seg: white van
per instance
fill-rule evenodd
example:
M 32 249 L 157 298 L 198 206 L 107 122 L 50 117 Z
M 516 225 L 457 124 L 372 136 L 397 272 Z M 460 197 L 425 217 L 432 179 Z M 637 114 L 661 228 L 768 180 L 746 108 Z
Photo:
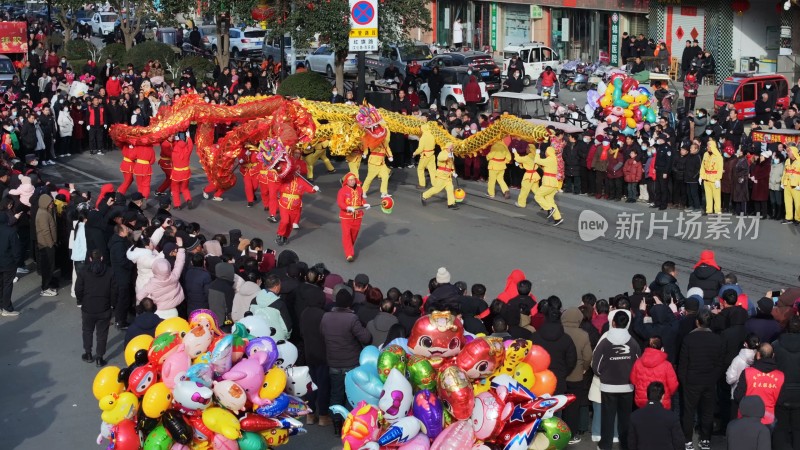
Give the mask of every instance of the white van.
M 518 55 L 523 62 L 525 70 L 525 75 L 523 79 L 523 85 L 528 86 L 534 83 L 547 66 L 550 66 L 554 71 L 558 72 L 561 63 L 558 53 L 540 42 L 534 42 L 526 44 L 506 46 L 503 50 L 503 65 L 502 70 L 503 76 L 506 76 L 509 63 L 513 55 Z

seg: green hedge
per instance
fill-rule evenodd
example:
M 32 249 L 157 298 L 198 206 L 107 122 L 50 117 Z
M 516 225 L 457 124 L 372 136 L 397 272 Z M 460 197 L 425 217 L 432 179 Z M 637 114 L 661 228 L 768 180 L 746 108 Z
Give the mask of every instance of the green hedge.
M 171 63 L 175 61 L 178 56 L 174 50 L 174 47 L 167 44 L 151 41 L 148 41 L 134 46 L 131 50 L 127 52 L 121 64 L 127 65 L 128 63 L 133 64 L 136 70 L 140 70 L 151 60 L 157 60 L 161 62 L 166 72 L 166 63 Z
M 207 74 L 213 72 L 215 67 L 215 63 L 202 57 L 196 56 L 184 56 L 181 61 L 181 67 L 186 68 L 191 67 L 195 76 L 199 83 L 207 77 Z
M 100 61 L 104 62 L 108 58 L 118 65 L 123 65 L 127 52 L 124 44 L 120 43 L 115 43 L 107 45 L 101 50 L 100 55 Z
M 97 50 L 96 46 L 87 40 L 79 39 L 75 39 L 68 42 L 66 50 L 62 47 L 59 51 L 59 56 L 65 56 L 69 60 L 83 60 L 84 62 L 92 57 L 90 52 Z
M 329 81 L 322 76 L 312 72 L 301 72 L 287 77 L 280 85 L 277 91 L 277 95 L 290 96 L 294 96 L 317 101 L 324 101 L 330 99 L 332 86 Z

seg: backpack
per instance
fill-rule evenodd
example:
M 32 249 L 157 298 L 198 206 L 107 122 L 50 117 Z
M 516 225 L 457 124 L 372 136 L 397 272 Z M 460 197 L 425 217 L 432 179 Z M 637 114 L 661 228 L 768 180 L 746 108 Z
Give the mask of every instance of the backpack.
M 254 315 L 263 318 L 270 327 L 271 334 L 269 337 L 276 341 L 289 339 L 290 334 L 282 317 L 279 310 L 270 305 L 279 298 L 276 297 L 270 301 L 264 297 L 267 291 L 262 290 L 251 302 L 249 310 Z

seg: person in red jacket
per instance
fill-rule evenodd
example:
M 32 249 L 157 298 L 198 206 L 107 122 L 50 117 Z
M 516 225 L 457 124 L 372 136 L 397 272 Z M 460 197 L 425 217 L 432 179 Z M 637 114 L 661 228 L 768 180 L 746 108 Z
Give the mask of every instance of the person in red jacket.
M 190 167 L 190 159 L 193 147 L 193 142 L 190 136 L 187 136 L 185 141 L 179 138 L 175 142 L 172 149 L 172 161 L 173 165 L 170 176 L 171 180 L 171 192 L 174 207 L 180 209 L 184 206 L 181 202 L 181 193 L 190 210 L 194 208 L 194 206 L 188 186 L 191 175 Z
M 302 205 L 302 196 L 307 193 L 319 192 L 319 187 L 310 183 L 303 177 L 296 175 L 290 175 L 281 185 L 279 190 L 280 194 L 280 198 L 278 203 L 280 214 L 280 220 L 277 235 L 275 242 L 281 246 L 286 244 L 293 228 L 293 224 L 299 223 Z
M 133 173 L 136 181 L 138 191 L 144 196 L 145 206 L 149 196 L 151 188 L 152 165 L 155 163 L 155 152 L 152 146 L 138 146 L 134 148 L 134 156 L 135 156 Z
M 121 149 L 123 158 L 120 164 L 120 170 L 123 175 L 123 183 L 118 187 L 117 192 L 125 194 L 133 182 L 134 178 L 133 174 L 135 154 L 135 147 L 132 145 L 123 145 Z
M 88 121 L 86 126 L 89 136 L 89 142 L 90 154 L 104 155 L 102 150 L 104 143 L 104 132 L 107 127 L 105 115 L 105 109 L 101 102 L 100 97 L 94 97 L 87 110 L 88 116 Z
M 623 195 L 623 177 L 624 157 L 618 141 L 614 141 L 611 146 L 611 150 L 608 155 L 608 163 L 606 171 L 607 184 L 609 188 L 609 200 L 620 201 Z
M 656 336 L 650 338 L 648 347 L 644 351 L 641 357 L 635 362 L 630 375 L 630 381 L 634 385 L 635 391 L 634 400 L 637 407 L 641 408 L 648 404 L 647 393 L 647 388 L 650 383 L 656 381 L 663 383 L 665 388 L 665 392 L 661 401 L 664 408 L 670 411 L 671 407 L 671 398 L 673 393 L 677 391 L 679 384 L 675 371 L 671 363 L 667 359 L 667 353 L 663 351 L 662 339 Z
M 122 84 L 120 79 L 116 75 L 112 75 L 108 80 L 105 85 L 106 90 L 108 97 L 119 97 L 122 92 Z
M 363 209 L 370 209 L 370 204 L 364 203 L 363 196 L 363 191 L 359 182 L 355 175 L 351 173 L 347 173 L 342 180 L 342 186 L 339 191 L 337 197 L 337 203 L 340 210 L 339 217 L 341 222 L 342 238 L 342 244 L 347 262 L 352 262 L 355 258 L 354 245 L 359 233 L 363 216 Z
M 165 179 L 156 191 L 156 195 L 159 196 L 165 195 L 165 191 L 169 188 L 172 182 L 171 177 L 173 169 L 173 162 L 172 158 L 173 148 L 173 142 L 174 136 L 169 136 L 166 141 L 162 142 L 160 146 L 160 155 L 158 163 L 165 175 Z
M 757 350 L 754 363 L 742 372 L 733 394 L 734 399 L 740 404 L 745 396 L 758 396 L 764 401 L 765 413 L 761 421 L 763 425 L 772 426 L 775 421 L 775 407 L 785 381 L 785 374 L 777 368 L 772 345 L 768 343 L 762 343 Z
M 643 176 L 643 167 L 641 163 L 637 158 L 638 152 L 635 149 L 630 151 L 629 159 L 625 161 L 623 169 L 624 179 L 627 189 L 627 198 L 626 202 L 631 203 L 635 203 L 638 198 L 638 186 Z
M 255 196 L 255 192 L 258 187 L 260 165 L 257 151 L 246 150 L 239 159 L 239 170 L 243 177 L 245 193 L 248 208 L 254 206 Z
M 278 192 L 281 184 L 279 179 L 277 170 L 274 168 L 268 169 L 261 161 L 259 164 L 259 175 L 258 179 L 262 202 L 265 211 L 269 213 L 268 221 L 274 224 L 278 222 L 276 215 L 278 210 Z
M 477 117 L 477 105 L 482 101 L 482 96 L 480 86 L 475 75 L 470 75 L 469 80 L 464 87 L 464 98 L 466 105 L 471 117 Z
M 558 97 L 559 86 L 557 74 L 553 71 L 551 66 L 547 66 L 540 76 L 537 85 L 538 95 L 541 95 L 544 87 L 551 87 L 553 90 L 553 96 Z

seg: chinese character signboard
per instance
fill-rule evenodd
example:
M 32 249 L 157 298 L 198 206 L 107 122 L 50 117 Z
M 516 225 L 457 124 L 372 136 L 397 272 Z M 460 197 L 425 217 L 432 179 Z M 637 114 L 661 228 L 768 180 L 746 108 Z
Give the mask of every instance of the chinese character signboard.
M 800 142 L 800 132 L 793 130 L 786 130 L 772 129 L 770 130 L 755 130 L 751 131 L 751 136 L 752 142 L 757 143 L 765 142 L 774 144 L 777 143 L 784 143 L 784 144 Z
M 541 7 L 542 6 L 535 5 L 531 5 L 530 8 L 530 18 L 533 19 L 542 19 L 543 17 L 543 11 Z
M 616 12 L 611 15 L 610 20 L 610 35 L 611 33 L 610 42 L 610 63 L 612 66 L 616 66 L 620 64 L 619 58 L 620 54 L 619 39 L 620 41 L 619 24 L 619 14 Z
M 350 14 L 349 51 L 353 52 L 362 51 L 378 51 L 378 9 L 377 0 L 349 0 Z
M 496 50 L 497 47 L 497 25 L 498 20 L 497 13 L 497 4 L 492 2 L 490 10 L 491 14 L 490 29 L 490 37 L 491 47 Z
M 0 22 L 0 53 L 27 53 L 28 48 L 27 43 L 27 22 Z

